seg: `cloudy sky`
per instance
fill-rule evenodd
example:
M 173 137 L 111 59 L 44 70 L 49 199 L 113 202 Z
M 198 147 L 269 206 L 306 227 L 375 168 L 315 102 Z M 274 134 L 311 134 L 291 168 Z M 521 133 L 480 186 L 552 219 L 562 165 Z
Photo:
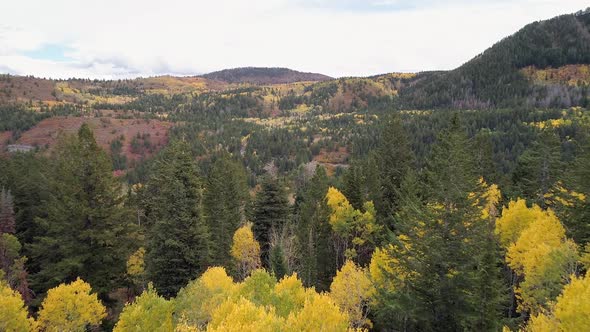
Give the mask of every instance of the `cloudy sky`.
M 319 72 L 333 76 L 367 75 L 398 71 L 413 71 L 455 68 L 503 38 L 531 22 L 581 10 L 589 5 L 588 0 L 301 0 L 157 0 L 51 0 L 2 0 L 0 4 L 0 72 L 41 77 L 67 78 L 71 77 L 116 78 L 169 74 L 192 75 L 228 68 L 247 66 L 286 67 L 304 71 Z

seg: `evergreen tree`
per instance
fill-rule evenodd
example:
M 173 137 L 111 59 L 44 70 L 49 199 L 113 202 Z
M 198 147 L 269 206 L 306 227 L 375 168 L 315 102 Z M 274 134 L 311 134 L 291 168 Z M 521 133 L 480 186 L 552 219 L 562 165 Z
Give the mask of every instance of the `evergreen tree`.
M 364 182 L 363 175 L 363 169 L 360 163 L 355 161 L 351 163 L 350 167 L 346 170 L 343 176 L 343 187 L 342 191 L 349 201 L 352 206 L 356 209 L 361 210 L 364 202 L 364 190 L 363 186 Z
M 390 253 L 399 263 L 395 271 L 404 271 L 389 277 L 398 279 L 400 284 L 404 285 L 399 293 L 389 297 L 384 306 L 388 308 L 397 308 L 386 314 L 395 317 L 403 317 L 399 320 L 401 327 L 420 330 L 497 330 L 500 325 L 502 294 L 497 266 L 499 259 L 496 239 L 490 234 L 488 222 L 482 220 L 483 188 L 477 177 L 470 143 L 455 117 L 449 129 L 441 133 L 430 157 L 426 171 L 422 203 L 412 184 L 402 190 L 409 196 L 403 198 L 403 207 L 397 217 L 398 236 Z
M 0 159 L 0 168 L 4 170 L 0 174 L 6 178 L 0 180 L 1 183 L 11 190 L 15 214 L 16 235 L 24 246 L 24 254 L 30 256 L 29 245 L 36 236 L 42 235 L 43 231 L 35 221 L 37 217 L 46 217 L 47 213 L 44 202 L 48 201 L 50 192 L 49 185 L 49 179 L 53 177 L 51 173 L 50 162 L 47 158 L 41 155 L 19 153 L 11 156 L 11 158 L 4 160 Z M 35 262 L 29 261 L 29 265 L 36 265 Z
M 77 137 L 68 137 L 62 141 L 56 151 L 51 169 L 54 176 L 51 180 L 51 194 L 45 205 L 47 216 L 43 218 L 37 218 L 37 223 L 44 233 L 35 238 L 30 250 L 33 259 L 38 265 L 38 271 L 33 271 L 33 285 L 35 290 L 40 293 L 63 282 L 71 282 L 81 277 L 88 281 L 103 295 L 117 285 L 125 271 L 125 261 L 130 251 L 131 239 L 134 234 L 132 220 L 129 210 L 123 207 L 123 192 L 120 184 L 112 174 L 111 162 L 107 154 L 99 147 L 89 126 L 85 124 L 79 129 Z
M 202 214 L 202 200 L 203 190 L 197 166 L 190 151 L 190 147 L 184 142 L 177 141 L 171 143 L 156 162 L 153 173 L 147 184 L 143 203 L 147 220 L 147 241 L 145 262 L 148 279 L 152 281 L 158 292 L 167 297 L 173 296 L 191 280 L 206 270 L 210 263 L 210 237 L 209 230 Z
M 563 169 L 564 165 L 561 159 L 561 145 L 558 136 L 550 129 L 545 129 L 539 135 L 538 139 L 533 143 L 532 147 L 523 153 L 518 160 L 517 167 L 513 175 L 513 181 L 520 194 L 542 207 L 547 207 L 546 202 L 546 194 L 548 194 L 558 180 Z
M 496 168 L 493 159 L 493 142 L 491 138 L 491 132 L 488 130 L 479 131 L 474 138 L 474 150 L 475 154 L 474 156 L 476 167 L 476 174 L 483 177 L 488 182 L 493 183 L 497 183 L 498 178 Z
M 223 154 L 214 161 L 205 185 L 203 200 L 204 215 L 210 230 L 212 244 L 211 251 L 212 265 L 229 267 L 231 262 L 230 250 L 231 248 L 233 235 L 241 223 L 245 221 L 244 209 L 248 195 L 248 190 L 246 180 L 246 175 L 242 165 L 235 161 L 227 154 Z
M 329 186 L 327 175 L 323 167 L 317 166 L 313 177 L 307 182 L 303 191 L 299 197 L 300 202 L 297 207 L 297 241 L 299 248 L 299 262 L 300 260 L 299 275 L 307 286 L 314 286 L 319 290 L 327 290 L 334 275 L 337 269 L 336 254 L 334 250 L 331 227 L 329 221 L 330 211 L 326 203 L 326 195 Z
M 261 188 L 256 197 L 253 208 L 253 229 L 256 239 L 261 244 L 261 258 L 263 266 L 269 267 L 269 256 L 271 233 L 280 234 L 284 226 L 289 220 L 289 204 L 284 187 L 277 180 L 270 177 L 266 177 L 261 184 Z
M 9 190 L 2 188 L 0 195 L 0 234 L 4 233 L 15 234 L 15 218 L 14 209 L 13 198 Z
M 269 258 L 270 262 L 270 269 L 274 275 L 277 280 L 281 279 L 289 272 L 287 266 L 285 259 L 284 250 L 283 252 L 282 246 L 280 244 L 273 246 L 270 250 Z
M 392 216 L 400 207 L 398 194 L 401 183 L 408 170 L 412 167 L 414 160 L 414 156 L 409 144 L 408 138 L 399 116 L 391 116 L 386 122 L 380 140 L 380 144 L 377 151 L 377 157 L 378 177 L 380 181 L 380 188 L 379 197 L 374 200 L 378 218 L 387 224 L 391 228 Z

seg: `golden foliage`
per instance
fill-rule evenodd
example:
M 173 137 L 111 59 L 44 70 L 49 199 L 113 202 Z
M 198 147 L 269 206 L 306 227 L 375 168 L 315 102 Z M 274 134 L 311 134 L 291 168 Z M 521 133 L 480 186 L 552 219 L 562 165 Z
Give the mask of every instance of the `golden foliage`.
M 144 263 L 145 249 L 142 247 L 130 256 L 126 263 L 127 269 L 127 273 L 136 284 L 143 284 L 144 277 L 145 271 Z
M 496 231 L 499 235 L 501 244 L 507 249 L 506 258 L 507 263 L 515 272 L 525 278 L 515 290 L 520 311 L 529 311 L 535 314 L 540 312 L 557 296 L 573 270 L 578 259 L 577 248 L 574 242 L 565 237 L 565 229 L 557 217 L 551 210 L 545 211 L 535 205 L 528 209 L 524 200 L 520 199 L 515 202 L 510 202 L 500 218 L 496 222 Z
M 224 332 L 241 331 L 246 332 L 269 331 L 280 331 L 284 321 L 276 316 L 272 307 L 267 311 L 264 307 L 256 305 L 245 298 L 241 298 L 235 302 L 230 300 L 223 303 L 214 311 L 212 320 L 207 327 L 207 331 Z
M 260 245 L 255 239 L 252 230 L 252 223 L 246 223 L 245 225 L 237 229 L 233 237 L 233 243 L 231 249 L 231 256 L 235 259 L 238 272 L 241 278 L 245 277 L 253 271 L 261 266 L 260 257 Z
M 33 319 L 28 317 L 28 313 L 20 294 L 12 289 L 0 278 L 0 331 L 23 332 L 28 332 L 33 330 L 35 323 Z
M 106 309 L 99 301 L 96 294 L 91 294 L 91 286 L 79 278 L 70 284 L 62 284 L 54 288 L 49 290 L 40 310 L 38 322 L 41 329 L 45 331 L 85 331 L 88 326 L 98 325 L 106 315 Z
M 131 304 L 127 304 L 121 313 L 113 332 L 117 332 L 138 331 L 136 332 L 147 331 L 164 332 L 173 330 L 172 313 L 174 308 L 173 303 L 159 296 L 154 288 L 150 284 L 146 290 Z
M 291 314 L 287 319 L 286 326 L 291 331 L 311 332 L 322 331 L 330 332 L 331 331 L 348 331 L 349 320 L 347 314 L 342 312 L 329 296 L 324 294 L 318 294 L 307 300 L 302 310 L 295 314 Z
M 175 311 L 179 317 L 184 317 L 184 324 L 201 327 L 206 325 L 211 318 L 212 314 L 217 307 L 229 298 L 235 297 L 238 287 L 228 275 L 223 267 L 213 267 L 208 269 L 196 280 L 192 281 L 178 293 L 175 302 L 176 307 Z
M 366 202 L 363 206 L 365 213 L 355 209 L 338 189 L 330 187 L 326 195 L 327 204 L 331 211 L 329 221 L 334 232 L 352 246 L 352 248 L 345 248 L 345 254 L 348 259 L 354 259 L 357 254 L 356 248 L 360 247 L 366 244 L 373 242 L 374 238 L 382 228 L 375 222 L 375 209 L 372 202 Z
M 330 296 L 339 307 L 343 311 L 347 313 L 349 317 L 352 328 L 372 327 L 371 321 L 366 318 L 369 303 L 373 290 L 373 286 L 369 278 L 366 270 L 357 266 L 356 264 L 349 260 L 343 265 L 334 278 L 330 287 Z
M 500 218 L 496 220 L 496 232 L 499 236 L 500 242 L 504 248 L 507 248 L 518 239 L 522 231 L 528 227 L 532 223 L 536 220 L 543 218 L 547 214 L 539 206 L 535 205 L 531 208 L 527 208 L 525 199 L 516 199 L 518 200 L 509 202 L 508 207 L 505 207 Z
M 590 331 L 590 320 L 587 318 L 590 317 L 590 275 L 586 275 L 583 279 L 572 276 L 571 283 L 565 286 L 562 293 L 558 298 L 551 311 L 533 316 L 526 327 L 526 331 L 537 332 L 543 332 L 562 331 L 566 332 L 573 331 Z

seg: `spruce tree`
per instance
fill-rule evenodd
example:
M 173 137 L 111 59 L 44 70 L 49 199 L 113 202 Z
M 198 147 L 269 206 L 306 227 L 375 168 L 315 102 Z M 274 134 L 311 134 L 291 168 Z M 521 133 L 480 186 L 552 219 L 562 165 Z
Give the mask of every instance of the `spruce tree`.
M 380 191 L 374 201 L 378 217 L 382 222 L 386 224 L 391 228 L 392 218 L 393 215 L 400 207 L 398 194 L 401 183 L 409 169 L 413 166 L 414 156 L 410 146 L 406 132 L 399 116 L 394 115 L 386 120 L 381 136 L 379 145 L 376 156 L 377 160 L 378 176 L 380 183 Z
M 134 234 L 131 213 L 122 205 L 124 197 L 120 182 L 112 175 L 112 164 L 107 154 L 99 147 L 89 126 L 85 124 L 79 129 L 77 137 L 68 137 L 61 142 L 54 155 L 54 162 L 52 166 L 51 193 L 45 205 L 47 217 L 37 219 L 38 227 L 43 231 L 42 235 L 36 237 L 30 249 L 33 261 L 37 263 L 38 270 L 33 273 L 32 278 L 34 288 L 39 294 L 61 283 L 74 281 L 79 277 L 91 283 L 93 287 L 103 295 L 115 287 L 123 277 L 125 270 L 125 263 Z
M 210 236 L 207 224 L 202 214 L 202 201 L 203 189 L 197 166 L 187 143 L 177 141 L 172 143 L 163 152 L 155 164 L 153 173 L 146 186 L 143 202 L 147 221 L 147 239 L 145 263 L 148 279 L 153 282 L 159 293 L 167 297 L 172 297 L 191 280 L 195 278 L 207 269 L 210 263 Z
M 241 223 L 245 221 L 244 210 L 248 196 L 248 189 L 246 181 L 246 175 L 243 166 L 239 163 L 235 161 L 227 154 L 221 154 L 213 163 L 205 184 L 205 189 L 203 197 L 204 216 L 210 229 L 212 245 L 211 250 L 211 264 L 218 266 L 224 266 L 229 267 L 231 263 L 230 249 L 231 249 L 233 235 Z
M 350 167 L 346 170 L 343 176 L 343 187 L 342 191 L 349 201 L 352 206 L 356 209 L 361 210 L 364 202 L 363 177 L 363 169 L 360 162 L 356 161 L 351 163 Z
M 270 177 L 266 177 L 261 184 L 261 188 L 257 195 L 254 203 L 252 215 L 253 219 L 253 230 L 256 240 L 261 244 L 261 260 L 264 267 L 269 267 L 269 255 L 271 235 L 281 233 L 284 226 L 289 220 L 289 204 L 286 193 L 284 188 L 277 180 Z
M 9 190 L 2 188 L 0 195 L 0 235 L 4 233 L 15 234 L 15 218 L 14 209 L 13 198 Z
M 561 144 L 557 135 L 550 129 L 545 129 L 540 133 L 538 138 L 529 149 L 522 154 L 518 160 L 517 166 L 513 175 L 513 180 L 519 194 L 531 200 L 542 207 L 547 207 L 545 196 L 559 179 L 564 167 L 561 157 Z
M 391 253 L 399 263 L 396 271 L 403 271 L 404 279 L 399 282 L 405 286 L 393 295 L 385 296 L 385 306 L 393 312 L 382 313 L 383 316 L 404 317 L 399 321 L 403 328 L 422 330 L 456 331 L 461 330 L 498 330 L 500 322 L 503 296 L 498 266 L 500 258 L 496 239 L 490 231 L 490 223 L 482 220 L 483 189 L 475 172 L 475 164 L 469 140 L 458 123 L 458 119 L 454 118 L 449 129 L 441 133 L 429 159 L 422 188 L 417 194 L 415 182 L 409 180 L 411 190 L 404 188 L 403 206 L 396 218 L 397 236 Z M 402 277 L 391 274 L 393 279 Z

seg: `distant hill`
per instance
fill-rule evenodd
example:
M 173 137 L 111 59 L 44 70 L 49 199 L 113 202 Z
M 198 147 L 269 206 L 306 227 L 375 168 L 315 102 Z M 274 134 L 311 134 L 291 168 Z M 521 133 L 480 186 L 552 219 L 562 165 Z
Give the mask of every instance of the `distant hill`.
M 283 84 L 299 82 L 306 82 L 325 81 L 333 78 L 322 74 L 301 72 L 285 68 L 246 67 L 243 68 L 227 69 L 206 74 L 202 76 L 208 79 L 230 83 L 247 83 L 260 85 L 273 84 Z
M 565 107 L 588 104 L 588 84 L 590 80 L 586 64 L 590 64 L 590 10 L 561 16 L 548 20 L 529 24 L 513 35 L 502 40 L 478 56 L 453 71 L 422 73 L 406 81 L 405 87 L 400 92 L 400 108 L 485 108 L 522 106 Z M 553 79 L 553 75 L 560 75 L 561 71 L 569 85 Z M 545 74 L 538 75 L 538 70 L 545 70 Z

